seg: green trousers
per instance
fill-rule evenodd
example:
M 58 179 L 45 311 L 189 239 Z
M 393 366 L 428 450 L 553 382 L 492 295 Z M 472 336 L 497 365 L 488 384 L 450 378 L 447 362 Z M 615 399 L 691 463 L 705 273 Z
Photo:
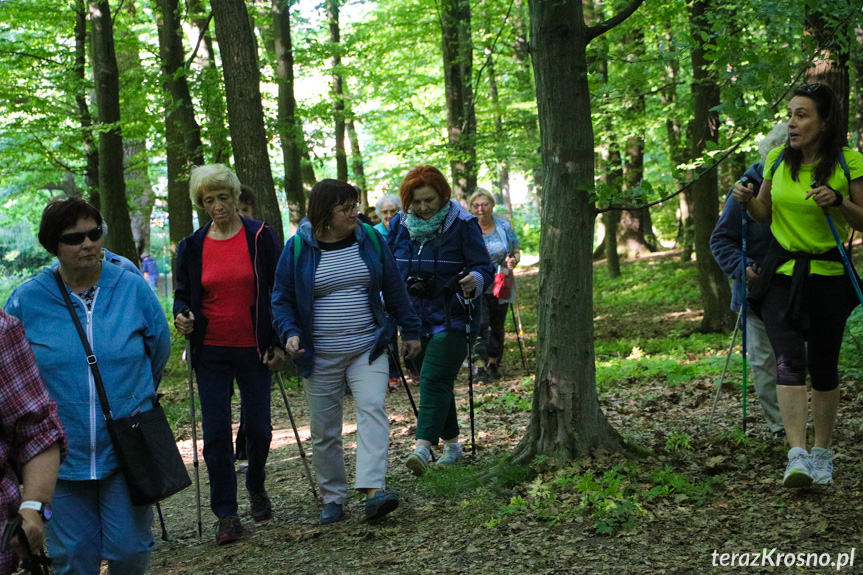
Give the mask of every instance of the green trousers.
M 466 339 L 465 333 L 458 331 L 444 331 L 422 340 L 422 353 L 412 361 L 415 369 L 420 375 L 420 400 L 416 439 L 429 441 L 435 446 L 440 438 L 447 440 L 456 438 L 459 434 L 458 420 L 454 396 L 454 381 L 467 354 Z

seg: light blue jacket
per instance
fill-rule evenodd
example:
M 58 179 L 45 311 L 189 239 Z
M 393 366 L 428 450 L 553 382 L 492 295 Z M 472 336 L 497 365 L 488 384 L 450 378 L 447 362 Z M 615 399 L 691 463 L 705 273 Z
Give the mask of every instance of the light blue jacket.
M 5 306 L 7 312 L 21 320 L 49 394 L 55 401 L 69 441 L 69 455 L 60 467 L 59 478 L 67 480 L 88 480 L 105 478 L 118 468 L 84 349 L 50 268 L 45 268 L 38 276 L 28 281 L 13 292 Z M 101 373 L 111 410 L 115 418 L 127 417 L 136 411 L 146 411 L 152 408 L 162 371 L 170 355 L 170 337 L 168 323 L 157 298 L 144 279 L 114 265 L 103 265 L 92 312 L 88 313 L 82 299 L 70 292 L 70 299 L 87 334 Z

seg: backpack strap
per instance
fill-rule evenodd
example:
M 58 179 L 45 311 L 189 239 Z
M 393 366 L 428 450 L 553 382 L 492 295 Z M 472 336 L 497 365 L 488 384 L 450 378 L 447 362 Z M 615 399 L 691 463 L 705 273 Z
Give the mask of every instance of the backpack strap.
M 849 184 L 849 188 L 850 190 L 851 179 L 850 170 L 848 166 L 847 161 L 844 154 L 844 149 L 840 154 L 839 163 L 847 180 Z M 776 171 L 783 160 L 784 154 L 784 149 L 777 157 L 771 168 L 771 179 L 772 179 Z
M 370 237 L 375 247 L 381 262 L 383 262 L 382 253 L 382 249 L 376 233 L 373 227 L 368 224 L 363 223 L 367 233 Z M 301 250 L 301 239 L 298 234 L 295 234 L 293 243 L 294 265 L 296 266 Z
M 771 179 L 773 178 L 779 166 L 783 160 L 784 156 L 784 150 L 780 152 L 780 153 L 777 157 L 771 168 L 770 175 L 771 173 Z

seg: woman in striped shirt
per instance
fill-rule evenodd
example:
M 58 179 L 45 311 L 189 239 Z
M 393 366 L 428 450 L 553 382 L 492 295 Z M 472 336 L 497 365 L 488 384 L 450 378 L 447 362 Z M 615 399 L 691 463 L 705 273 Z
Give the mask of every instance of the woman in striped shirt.
M 315 468 L 325 504 L 319 520 L 325 525 L 343 519 L 343 505 L 348 498 L 342 439 L 342 405 L 346 380 L 351 389 L 357 409 L 357 454 L 355 488 L 366 494 L 365 514 L 367 519 L 378 519 L 398 507 L 398 496 L 385 490 L 389 433 L 385 402 L 388 374 L 386 347 L 395 332 L 393 316 L 402 330 L 402 355 L 412 359 L 419 351 L 419 320 L 412 308 L 392 255 L 381 236 L 368 225 L 358 225 L 358 192 L 347 183 L 328 179 L 315 184 L 309 199 L 308 222 L 301 224 L 295 237 L 289 240 L 278 264 L 273 299 L 274 325 L 282 343 L 304 379 L 304 389 L 310 413 Z

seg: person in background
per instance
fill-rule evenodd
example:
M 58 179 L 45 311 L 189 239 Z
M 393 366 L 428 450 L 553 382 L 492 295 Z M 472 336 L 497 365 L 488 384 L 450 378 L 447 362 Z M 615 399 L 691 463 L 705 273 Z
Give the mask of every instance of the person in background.
M 790 449 L 782 484 L 789 488 L 805 487 L 813 483 L 828 484 L 833 481 L 833 454 L 830 449 L 839 401 L 838 361 L 846 320 L 858 301 L 825 215 L 831 216 L 841 237 L 848 237 L 849 227 L 863 231 L 863 155 L 848 148 L 841 107 L 836 95 L 828 86 L 816 83 L 797 86 L 788 105 L 787 143 L 769 152 L 764 165 L 764 179 L 756 198 L 754 186 L 738 182 L 731 193 L 754 220 L 770 224 L 774 240 L 748 299 L 762 318 L 777 360 L 777 396 Z M 811 405 L 815 435 L 814 447 L 807 452 L 807 424 L 809 401 L 806 385 L 807 371 L 812 383 Z
M 371 225 L 375 226 L 381 223 L 381 220 L 376 211 L 375 206 L 369 206 L 362 211 L 367 217 Z
M 29 549 L 35 553 L 43 547 L 45 524 L 52 516 L 51 504 L 60 464 L 68 450 L 68 443 L 53 400 L 48 396 L 23 327 L 17 319 L 0 310 L 0 418 L 0 527 L 4 526 L 12 509 L 18 508 Z M 0 575 L 12 574 L 18 566 L 19 556 L 23 556 L 18 539 L 14 538 L 10 544 L 11 552 L 0 552 Z M 15 470 L 20 470 L 23 489 L 19 491 L 19 477 Z
M 375 209 L 380 221 L 374 228 L 385 238 L 388 236 L 390 223 L 394 216 L 400 211 L 402 206 L 400 198 L 396 195 L 392 194 L 388 194 L 383 196 L 376 202 Z
M 768 224 L 763 224 L 751 219 L 740 203 L 733 201 L 730 190 L 721 215 L 710 239 L 710 246 L 715 259 L 724 272 L 733 279 L 731 309 L 735 312 L 740 312 L 742 300 L 745 295 L 743 272 L 741 268 L 742 248 L 742 218 L 747 218 L 747 245 L 746 280 L 747 287 L 758 277 L 770 244 L 773 238 Z M 747 308 L 747 354 L 757 395 L 770 432 L 775 440 L 782 441 L 786 437 L 776 394 L 776 360 L 762 320 L 751 308 Z M 751 184 L 756 188 L 760 187 L 763 177 L 764 162 L 769 151 L 783 144 L 787 137 L 787 124 L 779 123 L 759 145 L 761 161 L 750 166 L 741 180 Z
M 237 208 L 240 216 L 250 219 L 254 219 L 255 217 L 256 199 L 254 191 L 250 186 L 243 184 L 240 185 L 241 190 L 238 201 Z
M 371 226 L 359 225 L 356 189 L 343 182 L 327 179 L 315 184 L 309 198 L 308 222 L 301 224 L 295 237 L 288 241 L 279 261 L 273 298 L 274 322 L 281 339 L 304 381 L 304 389 L 310 412 L 315 468 L 325 504 L 319 520 L 324 524 L 336 523 L 343 518 L 343 506 L 348 497 L 342 440 L 343 399 L 346 381 L 351 388 L 357 412 L 357 445 L 355 489 L 366 494 L 365 515 L 368 520 L 381 518 L 398 507 L 398 495 L 385 490 L 389 436 L 389 424 L 385 404 L 387 369 L 385 349 L 395 330 L 395 322 L 401 327 L 404 357 L 414 357 L 421 349 L 418 337 L 419 321 L 410 304 L 392 254 Z
M 100 369 L 111 410 L 116 419 L 152 409 L 156 398 L 156 390 L 170 354 L 170 335 L 167 322 L 157 297 L 142 278 L 115 265 L 104 265 L 101 250 L 103 230 L 101 213 L 79 198 L 51 201 L 43 212 L 38 235 L 41 245 L 60 261 L 57 269 L 47 268 L 14 291 L 4 309 L 21 321 L 49 395 L 54 400 L 69 443 L 68 455 L 61 465 L 53 501 L 54 519 L 46 524 L 46 536 L 55 574 L 98 575 L 104 557 L 112 573 L 145 574 L 155 544 L 151 530 L 153 515 L 151 506 L 133 506 L 92 383 L 92 374 L 85 350 L 55 278 L 57 272 L 86 333 Z
M 220 545 L 233 542 L 243 535 L 243 527 L 238 515 L 237 489 L 232 438 L 231 399 L 235 377 L 240 391 L 244 428 L 247 438 L 248 466 L 245 477 L 252 517 L 256 522 L 272 518 L 272 506 L 265 487 L 265 468 L 272 436 L 270 413 L 271 371 L 281 370 L 285 359 L 272 326 L 271 294 L 280 245 L 275 232 L 266 223 L 241 217 L 236 209 L 241 187 L 237 176 L 223 164 L 210 164 L 192 169 L 189 187 L 191 201 L 208 212 L 211 221 L 181 242 L 178 251 L 177 272 L 178 276 L 173 310 L 175 327 L 182 335 L 191 335 L 191 363 L 196 371 L 203 426 L 204 456 L 210 481 L 211 509 L 218 519 L 215 540 Z M 272 346 L 275 354 L 267 353 Z
M 429 464 L 431 447 L 443 438 L 444 448 L 437 465 L 452 465 L 462 457 L 454 390 L 454 382 L 467 354 L 466 329 L 469 320 L 463 298 L 483 293 L 493 278 L 493 268 L 476 218 L 451 199 L 452 189 L 443 174 L 436 167 L 425 165 L 409 170 L 400 187 L 402 204 L 407 210 L 398 213 L 391 221 L 387 241 L 396 259 L 402 279 L 406 283 L 413 307 L 422 322 L 421 331 L 422 352 L 412 363 L 419 376 L 421 397 L 414 452 L 407 458 L 406 465 L 414 475 L 421 476 Z M 479 328 L 479 314 L 475 313 L 470 319 L 471 335 Z
M 505 267 L 512 271 L 519 262 L 521 257 L 518 238 L 508 221 L 492 216 L 495 205 L 494 195 L 482 188 L 477 188 L 469 198 L 468 203 L 472 214 L 477 217 L 483 236 L 483 240 L 493 263 L 498 268 Z M 498 298 L 493 293 L 493 285 L 488 285 L 482 295 L 482 318 L 480 329 L 481 342 L 477 351 L 484 364 L 484 368 L 480 367 L 477 374 L 479 381 L 495 380 L 500 378 L 499 367 L 503 354 L 505 334 L 505 324 L 508 310 L 515 297 L 515 286 L 507 299 Z
M 159 272 L 156 260 L 147 253 L 144 253 L 140 255 L 141 261 L 141 269 L 143 276 L 148 282 L 151 288 L 155 290 L 157 286 L 158 276 L 159 278 Z

